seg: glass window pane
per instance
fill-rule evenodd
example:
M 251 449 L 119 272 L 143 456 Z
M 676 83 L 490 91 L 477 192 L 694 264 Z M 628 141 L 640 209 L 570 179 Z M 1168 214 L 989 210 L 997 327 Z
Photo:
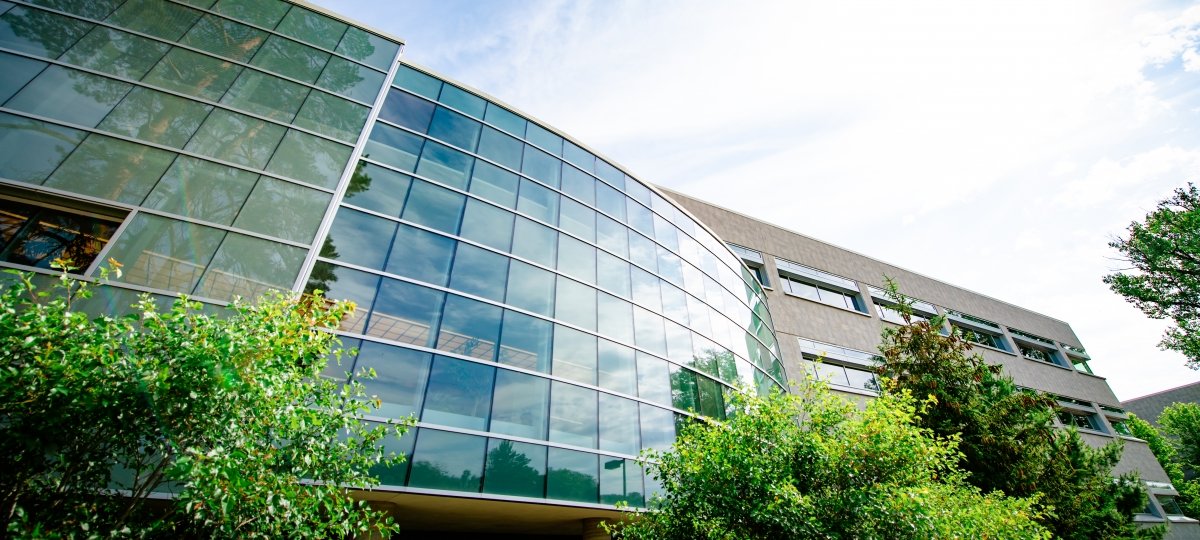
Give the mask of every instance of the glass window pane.
M 397 228 L 398 223 L 347 208 L 339 208 L 330 230 L 322 256 L 347 263 L 374 269 L 382 269 L 386 252 L 378 247 L 389 242 Z
M 644 404 L 640 404 L 641 437 L 642 447 L 662 451 L 669 451 L 675 439 L 675 425 L 673 413 L 668 410 Z
M 480 491 L 486 438 L 477 436 L 446 432 L 423 428 L 418 433 L 415 448 L 412 455 L 412 462 L 408 485 L 414 487 L 440 489 L 475 493 Z
M 565 322 L 590 330 L 596 330 L 596 292 L 593 288 L 562 276 L 558 276 L 557 281 L 555 317 Z
M 555 293 L 555 274 L 516 260 L 511 263 L 510 273 L 508 277 L 507 293 L 505 301 L 507 304 L 546 316 L 552 316 L 553 312 Z
M 602 183 L 596 183 L 596 207 L 603 212 L 622 222 L 626 220 L 626 198 L 622 193 L 611 187 Z
M 564 141 L 563 158 L 587 172 L 593 172 L 596 159 L 591 153 L 581 148 L 569 141 Z
M 351 147 L 295 130 L 289 130 L 276 150 L 265 170 L 331 189 L 336 187 L 343 173 L 352 151 Z
M 428 134 L 456 147 L 470 151 L 474 151 L 480 135 L 481 123 L 443 107 L 438 107 L 433 115 Z
M 595 242 L 596 228 L 595 224 L 596 214 L 592 209 L 570 199 L 563 198 L 560 211 L 560 226 L 563 230 L 590 242 Z
M 444 104 L 454 108 L 468 115 L 478 118 L 482 118 L 484 114 L 486 103 L 482 98 L 449 84 L 445 84 L 442 88 L 439 101 Z
M 269 290 L 289 290 L 293 284 L 306 255 L 304 249 L 230 232 L 226 236 L 195 291 L 195 295 L 221 300 L 231 300 L 236 296 L 251 299 L 257 298 Z
M 386 345 L 370 341 L 363 341 L 355 367 L 356 374 L 373 368 L 376 375 L 370 379 L 361 379 L 367 395 L 377 397 L 383 402 L 373 414 L 396 419 L 419 414 L 430 367 L 431 354 L 401 347 Z
M 656 214 L 653 216 L 654 226 L 654 234 L 657 241 L 668 249 L 675 252 L 679 252 L 679 243 L 677 235 L 678 231 L 670 222 Z
M 46 186 L 131 204 L 140 204 L 175 157 L 174 153 L 94 134 L 86 139 L 53 174 L 45 183 Z
M 500 369 L 497 375 L 490 428 L 491 432 L 534 439 L 545 439 L 547 435 L 547 420 L 549 405 L 549 380 L 543 378 L 504 369 Z
M 551 412 L 549 428 L 549 441 L 591 448 L 595 448 L 597 436 L 597 395 L 596 391 L 557 381 L 552 381 L 551 400 Z
M 597 258 L 598 273 L 597 278 L 597 285 L 601 288 L 625 298 L 629 298 L 631 293 L 630 272 L 630 267 L 627 262 L 605 252 L 597 251 Z
M 86 216 L 65 211 L 28 205 L 0 198 L 0 252 L 6 262 L 48 269 L 58 259 L 69 261 L 70 266 L 82 270 L 86 269 L 95 259 L 120 224 L 115 220 Z
M 561 162 L 550 155 L 527 144 L 523 155 L 521 172 L 544 184 L 555 188 L 559 187 L 559 178 Z
M 519 216 L 514 227 L 513 244 L 512 253 L 517 256 L 522 257 L 552 268 L 555 267 L 558 233 L 552 229 Z
M 560 235 L 559 245 L 558 264 L 557 268 L 562 272 L 590 283 L 596 283 L 596 249 L 592 246 L 570 237 Z
M 388 260 L 386 271 L 444 287 L 448 279 L 452 255 L 457 242 L 452 239 L 427 231 L 406 225 L 400 223 Z
M 169 45 L 132 34 L 103 27 L 96 27 L 73 46 L 63 55 L 62 60 L 73 64 L 132 79 L 139 79 L 170 49 Z
M 626 226 L 602 215 L 597 215 L 597 244 L 601 247 L 615 254 L 620 257 L 629 258 L 629 232 Z
M 268 36 L 265 32 L 224 18 L 206 14 L 190 29 L 180 42 L 199 49 L 240 62 L 249 61 Z
M 5 73 L 5 77 L 0 78 L 0 105 L 6 101 L 46 67 L 47 63 L 11 54 L 0 53 L 0 72 Z
M 110 249 L 108 257 L 117 260 L 125 267 L 119 281 L 170 291 L 191 293 L 226 233 L 220 230 L 142 213 L 136 215 Z
M 514 217 L 512 213 L 475 199 L 468 199 L 466 205 L 460 236 L 503 251 L 508 251 L 511 245 Z
M 635 367 L 635 355 L 633 349 L 605 340 L 600 340 L 598 352 L 598 385 L 603 388 L 631 395 L 637 395 L 637 371 Z
M 59 10 L 89 18 L 102 20 L 124 1 L 122 0 L 35 0 L 30 3 Z M 11 2 L 6 1 L 0 7 L 0 12 L 12 6 Z
M 439 356 L 434 357 L 422 418 L 422 422 L 438 424 L 466 429 L 485 430 L 491 407 L 493 386 L 496 368 L 468 361 Z
M 468 155 L 436 142 L 428 141 L 424 146 L 417 168 L 417 174 L 439 182 L 445 185 L 461 189 L 466 189 L 471 167 L 474 160 Z
M 631 199 L 627 199 L 627 220 L 630 226 L 648 237 L 653 236 L 653 220 L 651 210 Z
M 635 342 L 638 346 L 660 355 L 666 355 L 665 331 L 663 325 L 663 319 L 657 315 L 639 307 L 634 307 Z
M 318 262 L 310 275 L 305 291 L 310 293 L 316 290 L 325 291 L 328 299 L 353 301 L 356 305 L 354 312 L 343 318 L 339 328 L 347 332 L 361 333 L 372 305 L 380 278 L 376 275 L 324 262 Z
M 614 167 L 598 159 L 597 162 L 597 175 L 620 189 L 619 182 L 623 182 L 623 175 Z M 630 197 L 647 205 L 650 204 L 650 192 L 648 188 L 637 182 L 629 182 L 624 185 L 624 190 Z
M 213 8 L 216 12 L 269 29 L 273 29 L 288 10 L 290 4 L 277 0 L 219 0 Z
M 660 290 L 660 280 L 652 274 L 635 267 L 632 270 L 632 284 L 633 300 L 637 303 L 650 309 L 656 312 L 661 312 L 662 308 Z
M 720 419 L 724 419 L 724 405 L 722 393 L 722 386 L 712 379 L 697 375 L 698 395 L 698 412 L 710 418 Z
M 477 153 L 481 156 L 514 170 L 518 170 L 520 167 L 522 154 L 524 146 L 519 140 L 485 125 L 482 130 Z
M 442 86 L 442 82 L 435 78 L 404 65 L 401 65 L 398 69 L 392 84 L 411 91 L 416 94 L 429 98 L 431 100 L 436 100 L 440 92 Z
M 94 127 L 111 111 L 130 89 L 130 84 L 58 66 L 50 66 L 30 82 L 6 103 L 6 107 L 90 127 Z
M 686 293 L 676 287 L 666 283 L 660 283 L 660 291 L 662 295 L 663 303 L 663 309 L 662 313 L 669 319 L 674 321 L 682 325 L 689 325 L 687 298 Z
M 879 391 L 880 387 L 873 374 L 869 371 L 864 370 L 847 368 L 846 370 L 848 385 L 852 387 L 872 391 Z
M 601 474 L 600 481 L 601 503 L 606 504 L 616 504 L 623 502 L 630 506 L 637 507 L 644 507 L 645 499 L 643 495 L 643 475 L 642 468 L 637 460 L 616 458 L 601 456 Z
M 489 123 L 519 138 L 522 137 L 526 130 L 526 121 L 519 116 L 490 102 L 487 105 L 484 120 Z
M 672 364 L 669 366 L 671 382 L 672 404 L 675 408 L 690 411 L 698 411 L 698 402 L 697 375 L 692 371 Z
M 559 196 L 556 192 L 522 177 L 517 210 L 551 225 L 557 224 Z
M 424 181 L 414 180 L 405 209 L 402 215 L 403 219 L 451 234 L 457 234 L 461 215 L 465 204 L 465 196 L 460 194 Z
M 140 87 L 134 87 L 118 105 L 104 119 L 98 126 L 101 129 L 144 140 L 178 148 L 182 148 L 196 131 L 212 109 L 210 106 L 177 96 Z
M 600 394 L 599 408 L 604 412 L 599 416 L 600 449 L 627 454 L 637 454 L 640 449 L 638 414 L 638 405 L 635 401 L 607 394 Z
M 330 194 L 272 178 L 263 176 L 259 180 L 236 219 L 233 226 L 281 238 L 307 244 L 312 242 L 331 199 Z
M 598 329 L 601 334 L 615 339 L 625 343 L 634 343 L 632 305 L 625 301 L 604 293 L 599 293 L 599 320 Z
M 364 157 L 370 158 L 395 167 L 402 170 L 411 172 L 415 170 L 417 159 L 424 139 L 388 125 L 381 123 L 376 123 L 370 135 L 369 140 L 365 148 Z
M 550 353 L 551 335 L 553 325 L 547 321 L 505 309 L 499 359 L 499 363 L 545 373 L 550 371 Z
M 547 498 L 592 503 L 596 503 L 598 499 L 598 456 L 594 454 L 558 448 L 549 448 L 547 465 Z
M 595 189 L 596 183 L 595 179 L 573 167 L 565 166 L 562 170 L 562 181 L 561 188 L 563 192 L 579 200 L 588 205 L 595 206 Z
M 244 70 L 226 93 L 220 102 L 245 111 L 288 123 L 292 120 L 309 91 L 308 87 L 254 70 Z
M 502 308 L 455 295 L 448 295 L 445 306 L 439 332 L 437 348 L 445 351 L 494 362 L 499 338 Z
M 667 362 L 642 352 L 636 354 L 638 394 L 642 398 L 663 404 L 671 404 L 671 385 Z
M 360 161 L 352 177 L 344 198 L 344 202 L 392 216 L 399 217 L 408 193 L 411 177 L 371 163 Z
M 57 58 L 81 37 L 95 25 L 71 18 L 36 9 L 31 9 L 21 6 L 15 6 L 0 16 L 0 46 L 48 58 Z
M 360 105 L 324 92 L 312 90 L 300 109 L 293 123 L 299 127 L 312 130 L 348 143 L 356 143 L 367 120 L 369 109 Z
M 275 30 L 280 33 L 307 43 L 331 50 L 336 48 L 348 26 L 344 23 L 295 5 L 284 17 Z
M 151 70 L 143 79 L 143 82 L 160 86 L 172 90 L 216 101 L 225 93 L 242 69 L 238 65 L 180 48 L 173 48 Z
M 596 381 L 597 337 L 560 325 L 555 325 L 553 357 L 553 375 L 559 376 L 572 380 L 594 385 Z
M 383 119 L 414 130 L 423 133 L 427 131 L 435 108 L 434 104 L 406 92 L 395 89 L 390 89 L 379 116 Z
M 629 235 L 630 261 L 653 273 L 658 271 L 658 267 L 657 246 L 645 237 L 630 230 Z
M 498 439 L 490 439 L 488 449 L 483 487 L 483 493 L 541 498 L 544 497 L 546 458 L 547 451 L 545 446 L 528 443 L 523 443 Z
M 132 30 L 159 37 L 171 41 L 177 41 L 192 26 L 201 15 L 199 11 L 176 4 L 154 0 L 127 0 L 123 5 L 108 17 L 107 22 Z
M 417 285 L 390 279 L 383 279 L 377 297 L 366 334 L 400 342 L 429 347 L 433 346 L 433 330 L 436 326 L 445 293 Z
M 346 32 L 338 46 L 336 51 L 349 57 L 366 63 L 374 67 L 386 70 L 394 58 L 399 48 L 398 44 L 355 27 L 351 27 Z
M 509 258 L 465 243 L 459 243 L 452 270 L 450 284 L 451 288 L 471 294 L 502 302 L 505 292 Z
M 146 198 L 143 204 L 147 207 L 230 226 L 259 176 L 247 171 L 185 156 L 179 156 Z
M 377 465 L 370 468 L 369 473 L 379 478 L 380 484 L 388 486 L 403 486 L 407 478 L 414 444 L 420 429 L 413 427 L 407 430 L 404 435 L 398 438 L 390 436 L 384 437 L 380 444 L 381 450 L 387 454 L 402 455 L 408 458 L 399 463 L 393 464 L 389 466 Z
M 265 166 L 285 132 L 285 128 L 243 115 L 218 109 L 212 112 L 185 148 L 192 151 L 227 161 L 256 168 Z
M 384 74 L 361 65 L 338 57 L 332 57 L 317 81 L 317 85 L 346 97 L 369 104 L 374 104 L 385 78 Z
M 251 64 L 272 72 L 307 83 L 313 83 L 321 73 L 329 59 L 331 55 L 303 44 L 273 35 L 271 35 L 251 60 Z
M 470 192 L 507 208 L 511 209 L 515 208 L 518 186 L 518 179 L 517 175 L 485 162 L 477 160 L 473 169 Z
M 551 154 L 557 156 L 561 154 L 563 139 L 559 136 L 550 131 L 530 122 L 527 127 L 526 140 L 538 146 L 542 149 L 547 151 Z

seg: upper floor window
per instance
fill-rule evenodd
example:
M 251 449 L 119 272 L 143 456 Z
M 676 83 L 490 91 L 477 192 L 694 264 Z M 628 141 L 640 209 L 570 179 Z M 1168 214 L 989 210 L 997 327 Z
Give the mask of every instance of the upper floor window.
M 802 338 L 798 339 L 802 354 L 801 367 L 817 379 L 837 387 L 846 387 L 875 392 L 880 390 L 879 382 L 874 373 L 873 367 L 876 361 L 876 356 L 870 353 Z
M 1100 424 L 1100 420 L 1095 413 L 1064 409 L 1060 409 L 1057 413 L 1059 421 L 1065 426 L 1069 427 L 1073 426 L 1078 428 L 1099 431 L 1104 431 Z
M 889 297 L 888 293 L 880 288 L 868 286 L 876 311 L 881 320 L 902 325 L 906 323 L 899 311 L 895 309 L 895 301 Z M 911 321 L 916 322 L 927 321 L 936 316 L 937 310 L 932 304 L 912 298 L 908 298 L 911 303 L 912 312 Z
M 81 274 L 89 268 L 120 224 L 120 218 L 28 201 L 0 198 L 0 261 L 14 264 L 47 269 L 56 261 L 61 261 Z
M 858 285 L 855 281 L 851 280 L 783 259 L 775 259 L 779 270 L 780 286 L 787 293 L 814 301 L 867 314 L 867 308 L 860 295 Z
M 765 267 L 765 261 L 761 252 L 735 244 L 729 243 L 728 246 L 735 254 L 739 256 L 762 286 L 768 288 L 772 287 L 771 281 Z
M 953 327 L 959 330 L 963 338 L 976 344 L 1001 350 L 1008 352 L 1012 352 L 1007 344 L 1007 340 L 1003 336 L 1003 330 L 994 322 L 974 316 L 951 310 L 947 310 L 947 317 Z

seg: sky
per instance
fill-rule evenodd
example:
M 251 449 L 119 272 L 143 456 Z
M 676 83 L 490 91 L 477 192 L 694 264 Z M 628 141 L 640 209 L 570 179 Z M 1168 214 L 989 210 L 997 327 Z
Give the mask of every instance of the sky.
M 1178 187 L 1200 179 L 1200 5 L 1163 1 L 856 2 L 672 0 L 642 1 L 464 0 L 317 0 L 318 4 L 405 39 L 404 59 L 481 90 L 576 138 L 631 171 L 634 176 L 941 280 L 1070 322 L 1092 358 L 1091 366 L 1124 400 L 1200 380 L 1200 372 L 1185 368 L 1182 355 L 1156 347 L 1166 323 L 1148 319 L 1101 283 L 1102 276 L 1125 267 L 1108 243 Z

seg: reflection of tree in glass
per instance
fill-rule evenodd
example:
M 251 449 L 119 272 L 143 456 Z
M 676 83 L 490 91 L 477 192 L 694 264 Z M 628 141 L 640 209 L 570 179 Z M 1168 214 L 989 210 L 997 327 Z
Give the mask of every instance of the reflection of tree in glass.
M 473 492 L 479 492 L 480 477 L 465 469 L 457 476 L 450 474 L 438 465 L 427 461 L 415 461 L 412 466 L 410 477 L 410 486 Z
M 73 268 L 87 268 L 116 228 L 116 223 L 64 212 L 38 208 L 9 201 L 0 201 L 0 223 L 5 243 L 0 245 L 4 261 L 47 269 L 55 259 L 69 260 Z
M 333 266 L 326 263 L 318 263 L 314 267 L 305 288 L 306 293 L 311 294 L 317 290 L 324 291 L 329 291 L 332 284 L 338 280 L 336 273 Z M 320 252 L 320 256 L 335 259 L 339 256 L 330 236 L 326 236 Z
M 369 41 L 367 33 L 351 30 L 344 35 L 339 46 L 339 51 L 352 58 L 359 59 L 365 59 L 370 57 L 376 50 L 375 46 Z
M 4 20 L 9 26 L 14 35 L 25 40 L 26 43 L 6 44 L 27 52 L 56 58 L 64 52 L 80 37 L 91 29 L 93 25 L 40 10 L 18 6 L 13 8 L 4 15 Z
M 349 198 L 353 196 L 364 192 L 370 189 L 372 179 L 370 175 L 365 172 L 366 161 L 359 161 L 356 165 L 345 194 L 345 198 Z M 364 154 L 362 158 L 369 158 L 369 154 Z
M 595 476 L 567 469 L 549 468 L 547 475 L 548 483 L 550 487 L 548 496 L 556 499 L 592 502 L 597 501 L 598 487 L 598 482 Z
M 511 441 L 501 441 L 497 447 L 488 452 L 486 468 L 486 477 L 487 491 L 491 493 L 513 495 L 538 497 L 542 496 L 544 478 L 541 472 L 530 465 L 532 461 L 530 457 L 523 453 L 517 451 Z
M 323 72 L 320 81 L 320 86 L 340 93 L 350 91 L 364 79 L 360 74 L 360 69 L 366 69 L 354 63 L 335 58 L 329 62 Z

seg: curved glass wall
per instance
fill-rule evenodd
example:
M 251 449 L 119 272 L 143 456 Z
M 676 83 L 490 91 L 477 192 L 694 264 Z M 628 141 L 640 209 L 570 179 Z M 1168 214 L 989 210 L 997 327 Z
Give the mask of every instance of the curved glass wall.
M 416 414 L 421 424 L 397 449 L 411 453 L 411 470 L 386 472 L 385 485 L 608 504 L 623 500 L 642 505 L 651 487 L 634 459 L 642 448 L 665 448 L 673 441 L 676 423 L 694 414 L 723 419 L 727 396 L 741 380 L 765 392 L 786 382 L 763 292 L 754 277 L 720 241 L 656 191 L 561 136 L 497 104 L 403 63 L 394 77 L 318 257 L 308 288 L 328 290 L 331 297 L 355 300 L 359 310 L 341 329 L 361 353 L 339 369 L 352 372 L 372 367 L 380 377 L 365 385 L 385 403 L 383 413 L 393 417 Z
M 634 459 L 642 448 L 667 448 L 678 424 L 693 415 L 724 418 L 726 398 L 739 381 L 766 392 L 786 382 L 763 290 L 728 247 L 661 194 L 560 135 L 488 99 L 397 61 L 399 44 L 320 13 L 281 0 L 208 0 L 0 1 L 0 200 L 15 209 L 54 195 L 58 211 L 90 216 L 92 204 L 115 229 L 89 240 L 90 268 L 111 257 L 126 266 L 114 303 L 128 300 L 135 292 L 186 293 L 216 303 L 274 288 L 320 289 L 359 306 L 339 332 L 360 353 L 327 371 L 332 376 L 373 367 L 379 377 L 366 384 L 384 403 L 379 419 L 417 415 L 420 426 L 394 445 L 412 457 L 404 467 L 380 472 L 387 486 L 595 504 L 644 503 L 651 486 Z

